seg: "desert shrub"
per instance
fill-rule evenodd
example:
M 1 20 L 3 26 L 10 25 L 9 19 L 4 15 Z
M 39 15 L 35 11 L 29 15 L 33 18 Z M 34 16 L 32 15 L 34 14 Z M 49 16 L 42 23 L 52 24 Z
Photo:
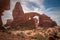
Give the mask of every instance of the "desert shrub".
M 32 38 L 31 36 L 32 39 L 41 40 L 45 40 L 45 39 L 42 35 L 38 33 L 39 34 L 35 34 Z
M 26 33 L 29 35 L 32 33 L 30 32 Z
M 17 36 L 21 36 L 19 37 L 23 38 L 25 37 L 25 34 L 22 32 L 20 33 L 18 33 Z

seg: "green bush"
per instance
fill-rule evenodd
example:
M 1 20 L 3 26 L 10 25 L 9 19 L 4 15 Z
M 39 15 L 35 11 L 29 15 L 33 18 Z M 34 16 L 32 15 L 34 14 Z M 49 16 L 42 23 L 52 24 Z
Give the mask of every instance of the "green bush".
M 32 38 L 31 36 L 32 39 L 41 40 L 46 40 L 42 35 L 38 33 L 39 34 L 35 34 Z
M 25 34 L 22 32 L 20 33 L 18 33 L 17 36 L 21 36 L 19 37 L 23 38 L 25 37 Z

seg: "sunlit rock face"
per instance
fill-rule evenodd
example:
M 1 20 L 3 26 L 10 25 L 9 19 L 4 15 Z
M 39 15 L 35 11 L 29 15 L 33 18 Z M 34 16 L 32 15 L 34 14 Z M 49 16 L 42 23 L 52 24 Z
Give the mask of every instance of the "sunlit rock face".
M 2 20 L 1 16 L 3 15 L 4 10 L 9 10 L 10 8 L 10 0 L 0 0 L 0 29 L 1 29 L 5 30 L 4 29 L 2 26 Z
M 12 13 L 13 17 L 13 20 L 17 20 L 19 17 L 20 16 L 24 14 L 23 10 L 21 6 L 20 2 L 17 2 L 14 9 Z

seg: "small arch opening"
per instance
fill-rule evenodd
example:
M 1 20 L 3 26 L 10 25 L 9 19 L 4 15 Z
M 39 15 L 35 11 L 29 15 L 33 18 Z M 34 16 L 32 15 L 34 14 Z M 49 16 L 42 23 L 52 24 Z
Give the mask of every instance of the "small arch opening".
M 32 18 L 37 19 L 37 23 L 39 23 L 39 16 L 35 16 Z

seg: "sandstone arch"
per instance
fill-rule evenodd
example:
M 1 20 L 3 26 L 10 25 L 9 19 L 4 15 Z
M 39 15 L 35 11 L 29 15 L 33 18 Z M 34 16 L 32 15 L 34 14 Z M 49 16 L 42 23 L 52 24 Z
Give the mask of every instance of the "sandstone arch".
M 44 14 L 42 14 L 41 16 L 40 14 L 39 20 L 40 18 L 39 22 L 39 26 L 46 27 L 52 27 L 57 26 L 56 22 L 54 21 L 48 16 Z
M 25 14 L 20 16 L 19 19 L 15 20 L 12 24 L 12 26 L 16 26 L 14 27 L 19 26 L 28 26 L 29 22 L 31 26 L 33 24 L 34 26 L 37 19 L 32 18 L 35 16 L 40 16 L 40 14 L 33 12 L 30 13 L 25 13 Z M 31 18 L 31 20 L 28 19 Z M 27 24 L 26 25 L 26 23 L 27 23 Z
M 16 5 L 19 4 L 18 6 L 15 6 L 14 10 L 13 10 L 13 14 L 14 16 L 13 17 L 15 20 L 14 19 L 11 25 L 12 27 L 16 27 L 19 26 L 22 27 L 23 26 L 23 27 L 26 27 L 27 26 L 28 27 L 28 26 L 36 26 L 35 21 L 37 20 L 33 18 L 35 16 L 39 16 L 39 26 L 42 26 L 42 27 L 54 27 L 54 26 L 57 26 L 56 22 L 51 19 L 50 17 L 44 14 L 40 14 L 35 12 L 24 13 L 21 7 L 20 3 L 17 2 L 17 4 Z M 17 9 L 18 8 L 18 6 L 21 8 L 19 10 Z M 18 11 L 20 11 L 19 13 Z M 15 13 L 17 13 L 15 14 Z M 20 14 L 18 15 L 18 14 Z M 20 5 L 20 6 L 19 5 Z M 16 14 L 17 14 L 17 15 Z M 22 14 L 22 15 L 21 15 Z

